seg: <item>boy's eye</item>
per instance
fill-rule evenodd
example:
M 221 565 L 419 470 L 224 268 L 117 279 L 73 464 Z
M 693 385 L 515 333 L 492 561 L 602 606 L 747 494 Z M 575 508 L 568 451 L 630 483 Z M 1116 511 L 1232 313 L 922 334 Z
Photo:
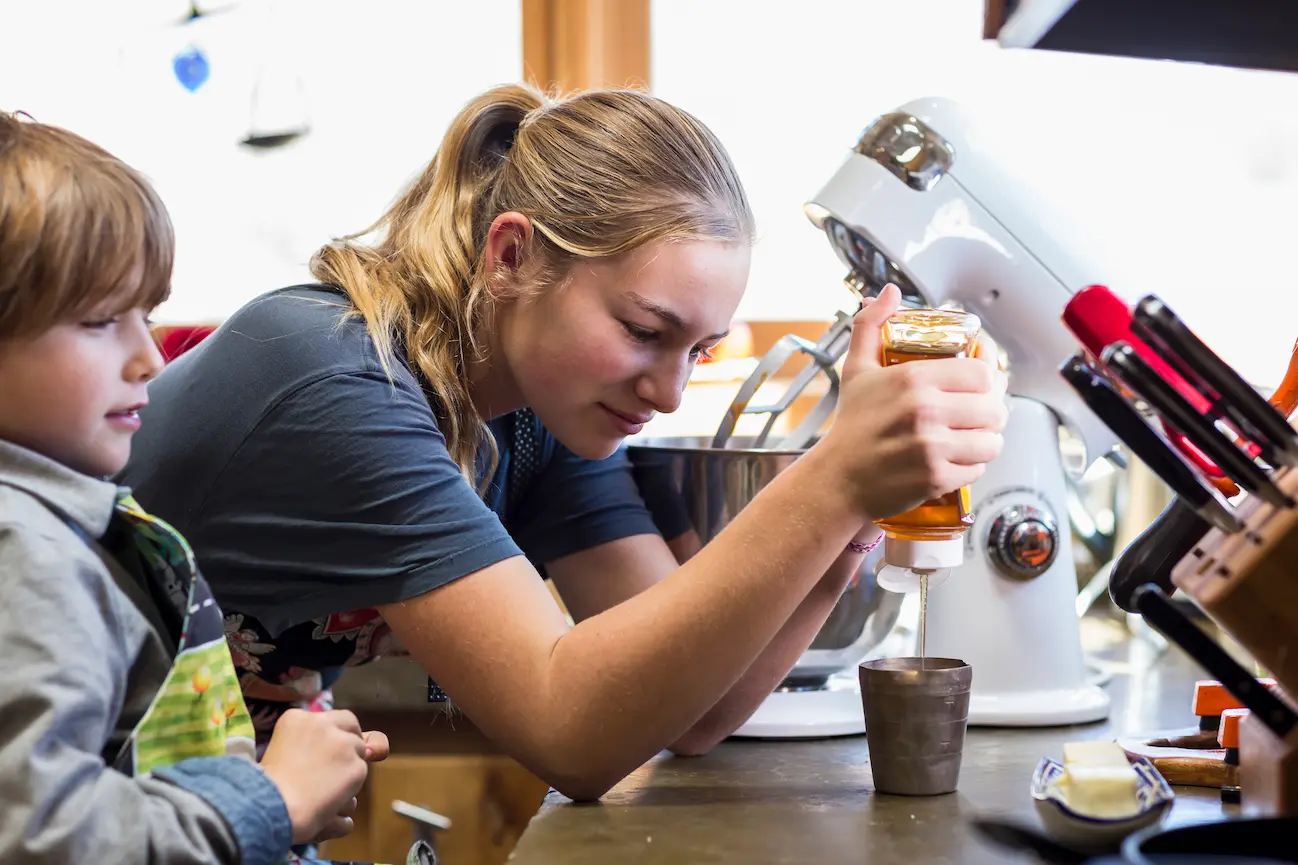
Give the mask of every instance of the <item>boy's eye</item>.
M 81 322 L 82 326 L 89 329 L 103 329 L 116 323 L 120 319 L 116 316 L 105 319 L 92 320 Z
M 691 350 L 691 357 L 697 360 L 699 359 L 712 360 L 714 356 L 713 354 L 715 347 L 696 346 L 695 348 Z

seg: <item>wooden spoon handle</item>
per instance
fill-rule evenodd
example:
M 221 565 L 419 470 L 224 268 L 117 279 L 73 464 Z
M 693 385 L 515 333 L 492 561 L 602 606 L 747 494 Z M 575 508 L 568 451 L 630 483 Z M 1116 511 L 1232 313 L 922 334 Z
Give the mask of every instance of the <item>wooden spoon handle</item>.
M 1238 767 L 1227 764 L 1223 761 L 1202 758 L 1184 757 L 1152 757 L 1151 761 L 1155 767 L 1167 780 L 1169 784 L 1178 786 L 1211 787 L 1233 786 L 1238 784 Z

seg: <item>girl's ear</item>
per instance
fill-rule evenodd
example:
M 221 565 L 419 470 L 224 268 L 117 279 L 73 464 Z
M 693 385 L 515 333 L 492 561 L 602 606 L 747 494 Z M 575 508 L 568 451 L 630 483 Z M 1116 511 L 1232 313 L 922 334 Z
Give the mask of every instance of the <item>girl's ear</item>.
M 484 265 L 489 282 L 503 281 L 520 269 L 524 263 L 523 259 L 532 227 L 528 218 L 520 213 L 510 211 L 497 216 L 489 228 L 486 243 Z

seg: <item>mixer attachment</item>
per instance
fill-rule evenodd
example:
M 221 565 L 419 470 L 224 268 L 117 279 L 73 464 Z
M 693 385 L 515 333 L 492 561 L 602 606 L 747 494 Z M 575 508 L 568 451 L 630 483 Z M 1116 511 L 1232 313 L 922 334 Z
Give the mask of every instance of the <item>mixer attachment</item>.
M 761 449 L 768 447 L 768 439 L 778 419 L 794 402 L 818 375 L 823 373 L 829 382 L 827 391 L 798 426 L 778 443 L 778 450 L 802 450 L 809 446 L 835 409 L 839 390 L 839 378 L 835 365 L 849 347 L 853 315 L 840 311 L 829 329 L 815 344 L 793 334 L 786 334 L 767 352 L 749 377 L 740 388 L 725 415 L 712 442 L 713 448 L 726 448 L 742 415 L 764 414 L 768 416 L 759 436 L 746 442 L 747 447 Z M 787 362 L 799 354 L 805 354 L 811 360 L 793 379 L 778 399 L 769 404 L 750 405 L 760 387 L 775 376 Z

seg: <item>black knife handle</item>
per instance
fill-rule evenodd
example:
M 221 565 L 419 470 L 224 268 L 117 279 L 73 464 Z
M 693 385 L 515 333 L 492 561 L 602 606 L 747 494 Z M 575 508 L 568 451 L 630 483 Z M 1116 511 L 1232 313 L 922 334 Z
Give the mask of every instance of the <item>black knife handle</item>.
M 1109 594 L 1114 603 L 1125 612 L 1136 612 L 1135 593 L 1139 587 L 1152 582 L 1169 595 L 1176 591 L 1171 577 L 1173 569 L 1189 553 L 1211 528 L 1210 523 L 1178 497 L 1173 499 L 1160 515 L 1119 554 L 1110 572 L 1109 581 Z
M 1193 509 L 1225 532 L 1239 531 L 1240 525 L 1231 507 L 1216 491 L 1207 486 L 1201 477 L 1109 382 L 1093 369 L 1083 353 L 1079 352 L 1063 363 L 1060 373 L 1091 409 L 1131 450 L 1143 462 Z
M 1148 583 L 1135 591 L 1135 603 L 1138 610 L 1148 622 L 1205 669 L 1280 739 L 1284 739 L 1298 724 L 1298 716 L 1180 611 L 1157 586 Z
M 1294 501 L 1277 487 L 1262 469 L 1243 453 L 1213 425 L 1210 419 L 1201 414 L 1165 379 L 1161 376 L 1124 340 L 1106 346 L 1101 356 L 1104 363 L 1133 390 L 1142 396 L 1157 413 L 1187 436 L 1196 446 L 1243 488 L 1258 495 L 1274 507 L 1293 507 Z
M 1236 372 L 1193 333 L 1163 301 L 1151 295 L 1142 299 L 1133 310 L 1133 330 L 1192 383 L 1201 386 L 1214 406 L 1238 426 L 1241 433 L 1263 445 L 1291 455 L 1298 449 L 1298 439 L 1288 421 Z

